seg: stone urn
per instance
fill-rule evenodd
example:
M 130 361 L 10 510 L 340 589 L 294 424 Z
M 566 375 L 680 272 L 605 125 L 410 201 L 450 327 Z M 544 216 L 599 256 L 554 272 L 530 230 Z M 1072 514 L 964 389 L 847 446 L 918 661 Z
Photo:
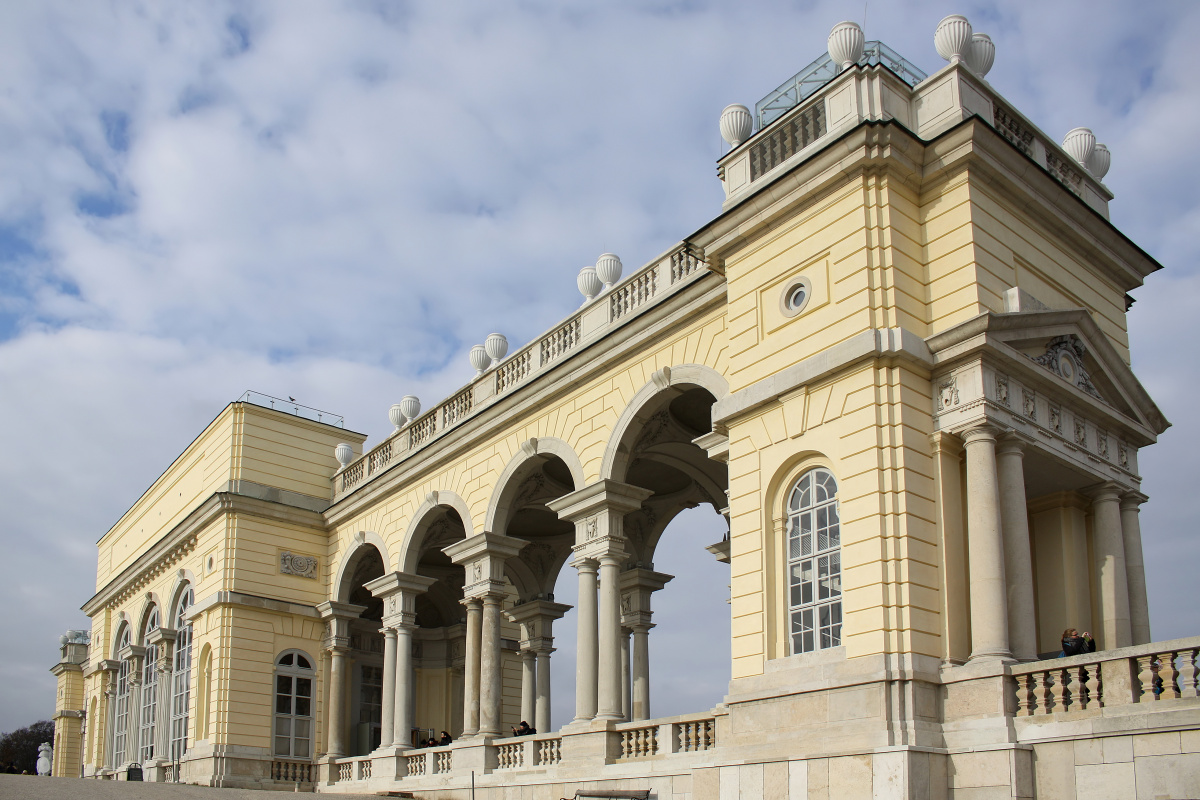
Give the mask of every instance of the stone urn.
M 490 366 L 491 360 L 487 353 L 485 345 L 477 344 L 472 347 L 469 353 L 469 360 L 471 365 L 476 371 L 476 377 L 481 376 L 485 370 Z
M 497 364 L 506 356 L 508 349 L 508 341 L 506 337 L 499 333 L 490 333 L 486 339 L 484 344 L 487 355 L 491 358 L 493 366 Z
M 1081 165 L 1086 167 L 1088 161 L 1093 155 L 1096 144 L 1096 138 L 1093 132 L 1085 127 L 1077 127 L 1068 132 L 1062 142 L 1062 147 L 1070 157 Z
M 723 139 L 734 149 L 751 136 L 753 129 L 753 118 L 749 109 L 743 104 L 731 104 L 722 111 L 720 118 L 720 132 Z
M 403 427 L 406 421 L 401 404 L 393 404 L 389 409 L 388 415 L 389 420 L 397 431 Z
M 335 457 L 343 470 L 349 465 L 354 458 L 353 450 L 351 445 L 347 443 L 339 443 L 335 448 Z
M 964 60 L 973 37 L 971 25 L 965 16 L 954 14 L 946 17 L 941 20 L 936 28 L 934 40 L 936 50 L 941 57 L 954 65 Z
M 403 414 L 409 422 L 413 421 L 420 414 L 421 406 L 419 399 L 415 396 L 408 395 L 402 398 L 400 405 Z
M 833 62 L 839 66 L 839 70 L 844 70 L 854 65 L 861 59 L 864 50 L 865 38 L 863 30 L 857 23 L 850 21 L 842 21 L 833 27 L 827 39 L 828 52 Z
M 1093 152 L 1086 162 L 1086 167 L 1097 180 L 1102 180 L 1109 170 L 1111 162 L 1111 154 L 1108 148 L 1104 144 L 1098 143 L 1094 147 Z
M 579 290 L 585 297 L 585 305 L 596 297 L 604 287 L 596 272 L 595 267 L 591 266 L 585 266 L 579 273 L 577 277 L 577 285 Z
M 970 44 L 965 55 L 965 61 L 968 67 L 980 78 L 984 78 L 993 65 L 995 57 L 995 45 L 987 34 L 975 33 L 972 37 Z
M 604 283 L 606 288 L 610 289 L 616 282 L 620 280 L 622 272 L 622 263 L 617 255 L 610 253 L 604 253 L 597 259 L 596 270 L 597 275 Z

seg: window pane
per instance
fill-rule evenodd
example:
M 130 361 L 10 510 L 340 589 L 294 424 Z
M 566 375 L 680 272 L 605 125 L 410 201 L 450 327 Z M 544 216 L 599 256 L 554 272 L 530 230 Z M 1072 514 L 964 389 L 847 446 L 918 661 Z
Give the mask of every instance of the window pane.
M 279 659 L 278 664 L 282 666 L 293 666 L 293 654 L 287 654 Z
M 298 758 L 307 758 L 310 756 L 309 743 L 308 739 L 297 739 L 295 742 L 295 751 L 294 756 Z
M 310 734 L 309 733 L 311 722 L 305 719 L 294 720 L 294 734 L 296 738 L 309 738 Z
M 286 717 L 276 717 L 276 735 L 281 736 L 290 737 L 291 733 L 291 727 L 292 721 Z
M 290 695 L 280 694 L 276 694 L 276 713 L 283 714 L 292 714 L 292 699 Z
M 290 743 L 288 738 L 276 736 L 275 741 L 275 755 L 284 756 L 291 756 L 289 747 Z
M 310 716 L 310 699 L 303 697 L 297 697 L 295 703 L 295 716 Z
M 298 666 L 305 669 L 311 669 L 311 666 L 308 660 L 302 656 L 297 656 L 296 658 Z
M 813 545 L 812 522 L 813 522 L 811 513 L 805 513 L 800 518 L 802 541 L 802 550 L 801 555 L 806 556 L 811 554 Z
M 276 689 L 278 694 L 289 695 L 292 693 L 292 679 L 290 676 L 282 675 L 278 675 Z
M 311 697 L 311 679 L 307 678 L 296 678 L 296 696 Z

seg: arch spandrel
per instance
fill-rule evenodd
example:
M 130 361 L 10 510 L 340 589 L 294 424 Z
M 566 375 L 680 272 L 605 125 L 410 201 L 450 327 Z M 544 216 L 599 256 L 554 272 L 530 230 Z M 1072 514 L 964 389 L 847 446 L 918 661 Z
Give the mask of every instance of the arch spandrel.
M 530 466 L 554 458 L 560 461 L 570 473 L 572 485 L 565 487 L 564 494 L 583 487 L 585 479 L 584 467 L 574 450 L 566 441 L 556 437 L 531 437 L 522 442 L 491 487 L 489 504 L 485 519 L 484 530 L 502 533 L 513 510 L 511 506 L 514 494 L 519 491 L 519 479 L 523 471 L 527 471 Z
M 143 640 L 146 623 L 150 615 L 155 609 L 159 609 L 159 626 L 163 624 L 162 606 L 156 593 L 150 591 L 145 594 L 136 617 L 132 623 L 130 640 L 132 644 L 140 646 L 146 644 Z
M 396 560 L 396 567 L 400 572 L 416 573 L 421 555 L 425 548 L 425 539 L 430 530 L 434 513 L 442 508 L 451 509 L 456 513 L 463 528 L 465 538 L 471 537 L 477 532 L 473 525 L 469 507 L 464 499 L 456 492 L 444 490 L 436 490 L 429 493 L 413 514 L 403 537 L 400 551 Z
M 344 552 L 330 590 L 331 597 L 338 602 L 349 602 L 348 597 L 354 587 L 350 585 L 354 569 L 363 556 L 367 548 L 373 548 L 379 555 L 385 568 L 389 561 L 388 550 L 384 541 L 377 533 L 365 531 L 359 531 L 351 540 Z

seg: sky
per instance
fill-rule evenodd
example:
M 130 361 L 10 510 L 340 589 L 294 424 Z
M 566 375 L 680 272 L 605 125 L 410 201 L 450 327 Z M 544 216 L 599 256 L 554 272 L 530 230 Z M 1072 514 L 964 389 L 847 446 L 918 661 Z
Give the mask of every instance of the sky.
M 961 12 L 997 43 L 991 85 L 1054 139 L 1077 126 L 1091 127 L 1111 151 L 1112 223 L 1166 267 L 1137 290 L 1130 320 L 1134 369 L 1174 426 L 1140 457 L 1148 503 L 1141 515 L 1154 639 L 1200 634 L 1192 587 L 1200 555 L 1192 497 L 1200 460 L 1200 426 L 1190 408 L 1200 386 L 1195 357 L 1187 355 L 1200 285 L 1200 170 L 1194 132 L 1200 128 L 1200 82 L 1186 77 L 1200 29 L 1200 2 L 1063 2 L 617 2 L 419 3 L 371 1 L 154 3 L 13 1 L 0 8 L 0 461 L 0 732 L 52 715 L 58 635 L 87 623 L 79 607 L 93 592 L 97 540 L 225 405 L 251 389 L 339 414 L 374 442 L 390 431 L 387 407 L 409 393 L 432 405 L 469 380 L 468 348 L 496 330 L 518 348 L 578 307 L 575 274 L 604 251 L 617 252 L 630 272 L 716 216 L 723 196 L 713 162 L 722 154 L 718 115 L 730 103 L 752 104 L 824 52 L 830 27 L 850 18 L 930 74 L 943 65 L 931 41 L 939 18 Z M 654 715 L 706 710 L 724 695 L 729 651 L 711 625 L 729 625 L 724 593 L 704 590 L 728 577 L 700 546 L 720 539 L 719 519 L 710 514 L 674 522 L 655 566 L 681 576 L 663 592 L 652 639 Z M 555 659 L 555 722 L 570 714 L 572 629 L 564 625 Z

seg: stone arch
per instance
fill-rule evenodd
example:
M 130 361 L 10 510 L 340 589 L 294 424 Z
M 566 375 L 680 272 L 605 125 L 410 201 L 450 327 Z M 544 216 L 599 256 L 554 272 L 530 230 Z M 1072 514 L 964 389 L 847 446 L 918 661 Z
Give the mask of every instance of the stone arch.
M 629 434 L 642 428 L 649 419 L 647 412 L 652 406 L 653 401 L 663 392 L 693 387 L 705 389 L 718 401 L 728 394 L 728 383 L 725 378 L 710 367 L 696 364 L 684 364 L 676 367 L 665 367 L 655 372 L 650 381 L 634 394 L 611 431 L 602 462 L 600 477 L 623 481 L 629 465 L 628 459 L 630 454 L 625 446 Z
M 115 626 L 109 649 L 109 658 L 114 659 L 118 659 L 119 645 L 124 634 L 127 629 L 130 631 L 130 643 L 134 643 L 134 638 L 133 627 L 127 615 L 123 612 L 119 612 L 117 625 Z
M 384 541 L 376 532 L 361 531 L 352 538 L 351 546 L 344 554 L 332 585 L 333 591 L 333 600 L 340 602 L 347 602 L 343 598 L 348 596 L 350 589 L 344 586 L 353 573 L 353 569 L 361 558 L 365 546 L 373 546 L 382 559 L 385 566 L 389 563 L 388 550 Z
M 497 532 L 511 510 L 511 503 L 517 488 L 515 477 L 533 460 L 554 457 L 563 462 L 571 474 L 572 490 L 582 488 L 586 481 L 583 465 L 572 447 L 565 441 L 556 437 L 531 438 L 521 445 L 517 453 L 510 460 L 497 480 L 485 519 L 484 531 Z
M 174 627 L 173 615 L 181 597 L 188 588 L 193 588 L 193 593 L 197 584 L 193 573 L 185 568 L 180 568 L 177 573 L 176 579 L 168 596 L 170 601 L 163 606 L 164 612 L 167 616 L 166 621 L 159 621 L 165 627 Z M 195 599 L 193 595 L 193 604 Z
M 137 622 L 131 629 L 130 642 L 136 645 L 144 645 L 143 637 L 146 624 L 149 617 L 157 608 L 159 612 L 159 626 L 163 627 L 163 608 L 155 592 L 147 592 L 145 596 L 137 617 Z
M 463 498 L 454 491 L 438 490 L 430 493 L 415 512 L 403 537 L 400 552 L 397 557 L 396 566 L 399 571 L 407 573 L 415 573 L 419 562 L 425 537 L 430 527 L 432 513 L 441 507 L 452 509 L 458 516 L 463 526 L 465 537 L 469 538 L 475 534 L 469 507 Z

